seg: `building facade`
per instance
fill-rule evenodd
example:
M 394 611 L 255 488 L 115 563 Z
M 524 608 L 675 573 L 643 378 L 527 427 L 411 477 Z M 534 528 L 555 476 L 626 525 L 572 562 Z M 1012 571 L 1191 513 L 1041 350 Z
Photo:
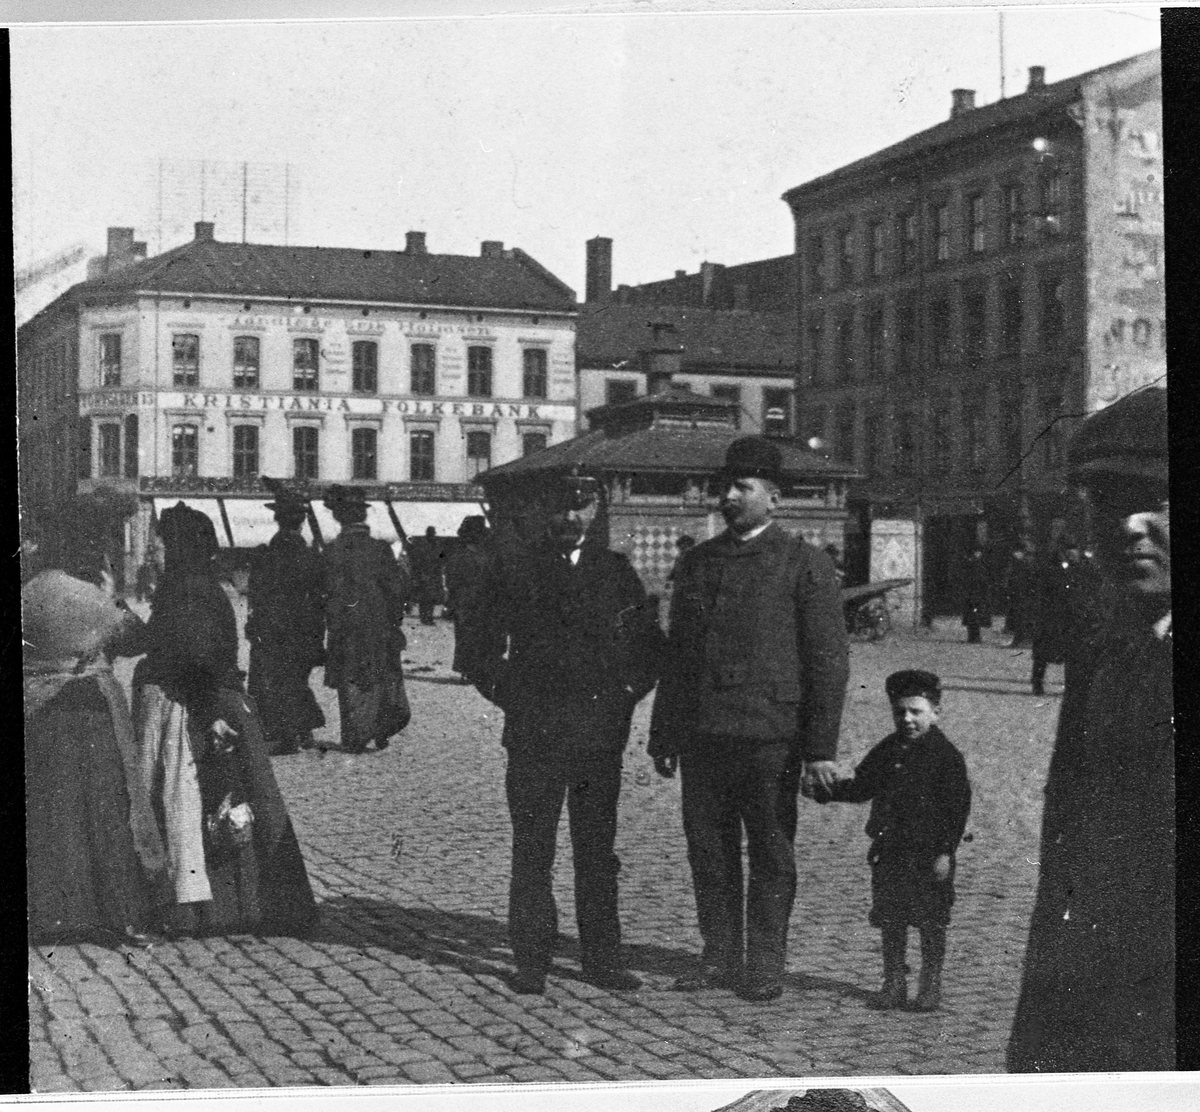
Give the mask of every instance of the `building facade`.
M 784 194 L 795 221 L 801 436 L 823 440 L 830 452 L 868 476 L 855 490 L 852 507 L 863 528 L 881 537 L 890 572 L 917 577 L 925 613 L 953 612 L 962 557 L 977 543 L 991 554 L 997 579 L 1013 544 L 1049 544 L 1072 512 L 1063 473 L 1065 443 L 1081 417 L 1136 387 L 1165 377 L 1165 317 L 1162 266 L 1161 70 L 1157 51 L 1052 85 L 1035 66 L 1024 94 L 977 108 L 972 91 L 954 90 L 951 118 L 939 125 Z
M 391 501 L 406 532 L 453 532 L 464 515 L 479 511 L 475 474 L 575 434 L 575 293 L 523 252 L 485 241 L 478 257 L 428 254 L 423 233 L 409 233 L 405 251 L 296 248 L 219 242 L 211 224 L 198 223 L 195 240 L 163 255 L 104 270 L 64 294 L 18 331 L 22 511 L 29 514 L 97 483 L 138 492 L 143 506 L 126 539 L 130 566 L 144 559 L 154 510 L 181 497 L 210 514 L 221 538 L 234 547 L 256 546 L 273 532 L 261 476 L 294 480 L 317 494 L 329 483 L 356 483 L 372 501 Z M 376 533 L 396 539 L 390 518 L 378 504 L 369 518 Z

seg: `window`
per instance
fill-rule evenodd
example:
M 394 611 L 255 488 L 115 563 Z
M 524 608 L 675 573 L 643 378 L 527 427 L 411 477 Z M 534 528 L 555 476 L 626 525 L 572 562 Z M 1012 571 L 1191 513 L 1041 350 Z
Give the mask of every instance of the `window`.
M 195 334 L 174 334 L 172 344 L 173 370 L 173 381 L 175 386 L 197 386 L 199 381 L 199 336 Z
M 1022 418 L 1019 406 L 1014 404 L 1002 406 L 1004 449 L 1007 466 L 1016 466 L 1022 455 Z
M 355 341 L 352 345 L 352 388 L 355 392 L 372 394 L 378 392 L 378 344 L 373 341 Z
M 1043 219 L 1043 235 L 1051 238 L 1062 234 L 1063 229 L 1064 176 L 1059 170 L 1045 171 L 1041 177 L 1041 212 Z
M 1019 354 L 1021 347 L 1021 337 L 1023 322 L 1022 294 L 1019 286 L 1011 285 L 1004 288 L 1001 295 L 1001 349 L 1006 354 Z
M 894 454 L 895 471 L 897 475 L 910 476 L 915 472 L 915 448 L 914 425 L 911 413 L 901 412 L 896 415 L 895 423 Z
M 807 267 L 810 286 L 813 292 L 818 292 L 824 289 L 825 282 L 824 275 L 824 241 L 821 235 L 812 235 L 808 239 Z
M 931 303 L 929 309 L 930 337 L 930 352 L 933 364 L 936 368 L 943 369 L 949 366 L 953 357 L 950 308 L 949 302 L 945 300 L 938 300 Z
M 899 261 L 901 269 L 910 270 L 916 265 L 918 258 L 918 231 L 917 216 L 915 211 L 910 211 L 900 215 L 897 220 L 897 236 L 899 248 Z
M 907 297 L 897 305 L 898 359 L 900 374 L 911 374 L 916 371 L 919 363 L 917 305 L 913 299 Z
M 986 443 L 984 419 L 982 409 L 970 408 L 964 412 L 963 420 L 966 444 L 967 468 L 974 473 L 986 470 Z
M 467 477 L 470 479 L 489 469 L 491 465 L 491 448 L 492 434 L 487 431 L 467 431 L 466 436 L 467 468 Z
M 312 426 L 297 426 L 292 429 L 294 469 L 295 478 L 303 480 L 316 480 L 319 476 L 319 428 Z
M 885 243 L 884 224 L 879 221 L 873 221 L 869 227 L 868 242 L 870 275 L 874 278 L 882 277 L 885 269 Z
M 522 434 L 522 455 L 528 456 L 544 450 L 547 446 L 548 442 L 548 437 L 546 433 L 542 432 L 535 432 Z
M 377 480 L 377 430 L 372 427 L 359 427 L 351 430 L 352 478 L 356 480 Z
M 523 396 L 529 398 L 546 398 L 548 394 L 547 353 L 545 349 L 539 348 L 528 348 L 523 351 Z
M 195 477 L 198 473 L 198 426 L 191 424 L 178 424 L 172 427 L 172 475 L 176 478 Z
M 298 392 L 317 392 L 319 385 L 319 341 L 314 338 L 298 338 L 293 340 L 293 389 Z
M 852 282 L 854 277 L 854 235 L 852 229 L 845 229 L 839 235 L 839 270 L 840 280 L 843 285 Z
M 952 440 L 950 416 L 945 410 L 937 409 L 932 413 L 932 464 L 935 471 L 943 474 L 949 472 L 952 467 Z
M 411 366 L 411 394 L 421 396 L 431 396 L 436 394 L 436 366 L 435 345 L 421 343 L 412 345 L 410 350 Z
M 792 427 L 792 401 L 793 393 L 790 389 L 766 388 L 763 392 L 763 420 L 762 424 L 763 434 L 767 436 L 790 436 Z
M 467 392 L 470 397 L 492 397 L 492 349 L 488 347 L 473 346 L 468 348 L 468 377 Z
M 838 410 L 835 432 L 836 452 L 839 458 L 846 463 L 854 464 L 855 456 L 855 411 L 852 405 L 847 405 Z
M 845 380 L 852 378 L 854 361 L 853 342 L 853 317 L 847 316 L 838 320 L 835 326 L 835 334 L 834 338 L 836 371 L 839 378 Z
M 102 387 L 119 387 L 121 383 L 121 364 L 122 338 L 120 334 L 114 333 L 100 334 L 99 341 L 100 379 Z
M 410 433 L 410 481 L 433 481 L 435 476 L 434 455 L 434 432 L 430 430 L 416 430 Z
M 986 313 L 986 298 L 982 293 L 968 294 L 963 302 L 964 355 L 969 365 L 977 367 L 985 358 L 987 322 Z
M 1003 238 L 1004 246 L 1009 247 L 1020 245 L 1023 241 L 1024 221 L 1023 193 L 1021 187 L 1016 185 L 1004 187 L 1003 195 L 1004 201 L 1004 223 Z
M 884 360 L 884 319 L 883 310 L 877 306 L 868 311 L 865 322 L 865 342 L 866 368 L 868 374 L 877 374 L 882 371 Z
M 628 379 L 607 379 L 605 383 L 605 404 L 610 405 L 622 404 L 634 400 L 637 396 L 637 381 Z
M 711 387 L 711 397 L 735 403 L 736 407 L 733 412 L 734 427 L 741 428 L 741 386 L 729 384 L 718 384 Z
M 1054 351 L 1063 341 L 1065 329 L 1065 311 L 1063 303 L 1063 281 L 1061 277 L 1052 275 L 1044 278 L 1040 284 L 1040 324 L 1042 349 L 1046 351 Z
M 76 426 L 77 436 L 77 476 L 81 479 L 92 478 L 92 423 L 90 418 L 79 418 Z
M 865 467 L 869 474 L 875 476 L 883 467 L 886 460 L 886 439 L 888 431 L 879 411 L 873 408 L 868 410 L 864 420 Z
M 139 473 L 139 419 L 137 414 L 130 414 L 125 418 L 124 427 L 124 473 L 126 478 L 136 478 Z
M 256 478 L 259 473 L 259 428 L 255 425 L 235 425 L 232 430 L 233 440 L 233 475 L 235 479 L 248 480 Z
M 233 378 L 234 388 L 244 390 L 255 389 L 259 386 L 260 372 L 260 338 L 253 336 L 239 336 L 234 338 L 234 355 Z
M 809 371 L 808 376 L 808 382 L 820 382 L 823 375 L 823 333 L 821 317 L 817 316 L 810 320 L 807 330 Z
M 982 254 L 986 248 L 985 199 L 982 194 L 976 194 L 969 197 L 967 202 L 968 210 L 968 240 L 970 252 L 974 254 Z
M 951 256 L 950 243 L 950 204 L 942 203 L 933 206 L 931 210 L 931 220 L 934 243 L 934 251 L 933 260 L 935 264 L 942 264 L 949 261 Z
M 1064 461 L 1062 423 L 1058 418 L 1061 412 L 1062 404 L 1061 396 L 1054 394 L 1042 397 L 1042 406 L 1045 431 L 1041 439 L 1043 447 L 1043 463 L 1046 470 L 1053 470 L 1061 467 Z
M 100 478 L 119 478 L 121 474 L 122 455 L 121 450 L 121 424 L 106 422 L 99 425 L 98 463 L 99 467 L 98 474 Z

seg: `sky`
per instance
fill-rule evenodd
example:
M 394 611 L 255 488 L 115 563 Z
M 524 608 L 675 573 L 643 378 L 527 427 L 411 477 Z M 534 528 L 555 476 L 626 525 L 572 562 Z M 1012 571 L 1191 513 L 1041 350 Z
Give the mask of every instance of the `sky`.
M 82 241 L 99 253 L 109 225 L 134 225 L 153 253 L 190 237 L 192 222 L 201 218 L 198 163 L 251 164 L 250 240 L 282 242 L 282 220 L 267 221 L 287 163 L 288 237 L 292 244 L 401 249 L 407 230 L 421 230 L 434 253 L 477 254 L 484 238 L 522 247 L 582 295 L 586 239 L 602 234 L 614 239 L 614 282 L 634 284 L 697 269 L 705 259 L 729 264 L 790 253 L 792 228 L 782 191 L 947 118 L 953 87 L 974 88 L 979 105 L 1000 97 L 999 22 L 996 10 L 797 11 L 669 14 L 638 2 L 626 13 L 347 21 L 14 26 L 11 39 L 15 254 L 19 269 Z M 1111 7 L 1010 8 L 1003 19 L 1007 94 L 1023 91 L 1029 65 L 1044 65 L 1051 82 L 1158 46 L 1157 7 Z M 207 168 L 206 209 L 220 239 L 241 239 L 239 204 L 214 210 L 214 168 Z M 168 200 L 186 233 L 159 235 L 156 180 L 164 159 Z

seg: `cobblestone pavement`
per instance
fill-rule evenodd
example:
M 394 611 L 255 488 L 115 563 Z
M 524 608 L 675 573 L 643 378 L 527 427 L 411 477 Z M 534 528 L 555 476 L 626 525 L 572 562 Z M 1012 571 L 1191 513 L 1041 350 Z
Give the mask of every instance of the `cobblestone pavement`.
M 770 1004 L 747 1004 L 724 990 L 679 995 L 668 987 L 699 949 L 680 815 L 678 781 L 657 778 L 644 751 L 650 700 L 640 706 L 625 767 L 619 833 L 622 914 L 629 964 L 646 981 L 642 991 L 615 995 L 580 980 L 565 825 L 556 880 L 565 939 L 544 998 L 517 996 L 508 988 L 505 919 L 509 828 L 504 804 L 500 714 L 449 672 L 453 636 L 448 625 L 411 628 L 408 675 L 415 720 L 399 741 L 383 754 L 308 753 L 274 759 L 323 912 L 318 933 L 305 940 L 241 936 L 172 942 L 133 952 L 86 944 L 30 949 L 31 1084 L 35 1091 L 461 1082 L 591 1082 L 687 1078 L 999 1072 L 1015 999 L 1033 889 L 1040 802 L 1061 688 L 1054 668 L 1046 699 L 1029 695 L 1027 653 L 1005 649 L 997 632 L 983 646 L 966 646 L 961 627 L 947 622 L 928 634 L 895 634 L 882 644 L 854 644 L 843 756 L 852 764 L 891 727 L 881 683 L 888 671 L 908 665 L 936 670 L 946 686 L 942 725 L 966 755 L 976 794 L 968 842 L 959 851 L 958 904 L 951 927 L 943 1011 L 932 1015 L 874 1012 L 865 1005 L 881 979 L 877 934 L 865 921 L 870 896 L 863 806 L 803 804 L 796 852 L 800 876 L 784 997 Z M 318 737 L 336 743 L 337 704 L 314 680 L 330 724 Z

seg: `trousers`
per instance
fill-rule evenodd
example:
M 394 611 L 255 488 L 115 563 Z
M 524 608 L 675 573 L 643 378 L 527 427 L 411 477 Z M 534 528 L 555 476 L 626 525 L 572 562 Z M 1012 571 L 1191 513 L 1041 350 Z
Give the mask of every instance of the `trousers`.
M 558 917 L 552 884 L 558 825 L 565 800 L 573 855 L 576 913 L 583 968 L 596 972 L 619 968 L 620 930 L 617 905 L 618 859 L 614 851 L 622 759 L 620 751 L 546 755 L 540 752 L 509 750 L 506 777 L 506 791 L 512 826 L 512 865 L 509 904 L 509 935 L 517 967 L 543 971 L 549 966 L 558 936 Z
M 737 739 L 705 739 L 704 744 L 680 756 L 683 820 L 706 964 L 744 973 L 747 985 L 777 985 L 784 972 L 788 924 L 796 893 L 796 869 L 793 850 L 799 780 L 788 743 L 751 744 Z M 743 831 L 749 857 L 749 879 L 744 886 L 742 855 Z

